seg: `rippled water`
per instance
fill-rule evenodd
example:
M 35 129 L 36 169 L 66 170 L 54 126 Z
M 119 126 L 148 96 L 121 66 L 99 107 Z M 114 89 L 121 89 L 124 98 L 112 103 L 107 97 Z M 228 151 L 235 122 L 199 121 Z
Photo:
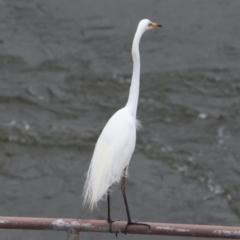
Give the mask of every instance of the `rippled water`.
M 209 1 L 202 0 L 124 1 L 54 1 L 0 0 L 0 7 L 0 108 L 1 112 L 0 119 L 0 215 L 7 216 L 57 217 L 106 219 L 106 202 L 99 203 L 99 209 L 90 214 L 88 210 L 81 208 L 81 192 L 95 143 L 103 127 L 112 114 L 126 103 L 131 76 L 131 43 L 138 21 L 146 17 L 163 24 L 164 28 L 148 32 L 143 37 L 141 44 L 142 73 L 138 117 L 144 126 L 138 134 L 137 147 L 131 162 L 127 190 L 132 217 L 137 220 L 164 222 L 233 225 L 239 225 L 240 215 L 240 189 L 239 185 L 240 171 L 240 150 L 239 146 L 240 132 L 240 14 L 240 1 L 215 0 Z M 5 239 L 66 239 L 65 233 L 30 231 L 18 231 L 2 230 L 0 236 Z M 126 216 L 122 198 L 117 185 L 113 195 L 113 217 L 125 220 Z M 114 235 L 82 233 L 82 239 L 97 239 L 114 238 Z M 140 236 L 120 236 L 120 238 L 132 239 L 147 238 Z M 170 237 L 160 237 L 164 239 L 174 239 Z

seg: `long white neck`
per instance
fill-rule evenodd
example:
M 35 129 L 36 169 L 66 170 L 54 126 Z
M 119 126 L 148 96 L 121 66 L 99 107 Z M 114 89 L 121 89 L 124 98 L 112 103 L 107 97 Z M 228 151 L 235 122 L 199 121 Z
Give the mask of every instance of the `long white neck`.
M 128 100 L 126 106 L 126 108 L 128 108 L 132 116 L 136 118 L 137 107 L 138 103 L 139 94 L 140 76 L 140 59 L 139 48 L 139 44 L 141 37 L 145 30 L 139 27 L 138 28 L 135 34 L 132 46 L 132 52 L 133 66 L 133 70 L 131 84 Z

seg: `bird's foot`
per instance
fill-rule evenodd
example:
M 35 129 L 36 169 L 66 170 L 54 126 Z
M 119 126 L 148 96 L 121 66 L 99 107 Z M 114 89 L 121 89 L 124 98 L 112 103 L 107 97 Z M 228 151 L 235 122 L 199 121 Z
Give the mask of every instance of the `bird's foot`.
M 133 225 L 141 225 L 145 226 L 149 228 L 149 231 L 151 229 L 150 225 L 144 223 L 140 223 L 137 221 L 130 221 L 132 220 L 128 221 L 124 231 L 124 235 L 125 233 L 126 235 L 128 226 Z
M 112 233 L 113 233 L 112 228 L 112 223 L 116 221 L 121 221 L 118 219 L 114 220 L 110 219 L 107 219 L 107 221 L 109 224 L 109 232 Z M 116 235 L 117 238 L 117 232 L 115 233 Z

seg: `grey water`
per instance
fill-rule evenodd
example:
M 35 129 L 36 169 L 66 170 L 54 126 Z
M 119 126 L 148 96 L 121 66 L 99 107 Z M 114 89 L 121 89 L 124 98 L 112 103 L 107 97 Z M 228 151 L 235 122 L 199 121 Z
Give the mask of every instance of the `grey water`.
M 163 25 L 163 28 L 150 31 L 144 34 L 141 43 L 141 86 L 138 113 L 138 117 L 144 127 L 138 132 L 136 149 L 129 166 L 129 176 L 126 187 L 132 218 L 141 221 L 150 221 L 176 223 L 185 223 L 240 226 L 240 220 L 240 39 L 240 0 L 174 0 L 150 1 L 136 0 L 128 1 L 92 0 L 84 1 L 68 0 L 50 0 L 46 1 L 34 0 L 0 0 L 0 185 L 0 216 L 13 216 L 106 219 L 106 202 L 101 202 L 91 215 L 88 209 L 81 208 L 81 195 L 85 177 L 96 141 L 104 125 L 114 112 L 126 104 L 130 84 L 132 67 L 131 53 L 131 44 L 138 22 L 145 17 Z M 57 232 L 10 230 L 0 230 L 0 239 L 66 239 L 66 232 Z M 112 196 L 113 219 L 127 220 L 119 186 L 115 186 Z M 115 235 L 105 234 L 81 233 L 81 239 L 115 239 Z M 118 239 L 151 239 L 160 237 L 119 234 Z M 178 239 L 175 237 L 162 237 L 160 239 Z

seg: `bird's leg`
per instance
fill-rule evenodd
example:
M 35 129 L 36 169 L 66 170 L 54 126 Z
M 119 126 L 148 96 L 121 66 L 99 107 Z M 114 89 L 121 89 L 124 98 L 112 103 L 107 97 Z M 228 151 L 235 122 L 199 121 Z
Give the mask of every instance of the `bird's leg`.
M 107 192 L 107 197 L 108 211 L 108 216 L 107 220 L 109 224 L 109 232 L 112 233 L 113 233 L 112 228 L 112 223 L 116 221 L 120 221 L 118 220 L 112 220 L 111 216 L 110 207 L 110 186 Z M 116 235 L 117 237 L 117 232 Z
M 127 199 L 125 191 L 125 184 L 126 176 L 127 166 L 123 171 L 122 179 L 121 184 L 121 189 L 124 200 L 126 210 L 127 214 L 127 218 L 128 218 L 126 227 L 125 228 L 124 233 L 126 234 L 128 226 L 131 225 L 142 225 L 147 226 L 150 230 L 150 226 L 147 224 L 142 223 L 134 222 L 131 220 L 130 213 L 127 201 Z
M 110 206 L 110 187 L 107 192 L 107 198 L 108 212 L 108 216 L 107 220 L 109 224 L 109 230 L 111 234 L 112 232 L 112 226 L 113 220 L 111 219 Z

